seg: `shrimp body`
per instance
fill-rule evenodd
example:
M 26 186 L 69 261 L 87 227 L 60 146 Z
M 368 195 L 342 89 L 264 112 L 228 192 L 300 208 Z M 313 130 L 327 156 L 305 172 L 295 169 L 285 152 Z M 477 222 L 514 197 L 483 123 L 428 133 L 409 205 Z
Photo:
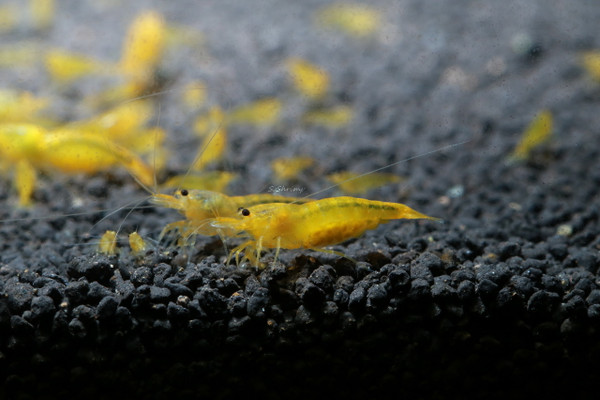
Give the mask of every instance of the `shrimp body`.
M 51 171 L 56 171 L 68 174 L 81 173 L 93 173 L 117 166 L 122 166 L 145 185 L 151 184 L 153 180 L 153 170 L 135 153 L 120 145 L 93 134 L 78 132 L 55 130 L 47 130 L 37 125 L 24 123 L 19 123 L 0 124 L 0 168 L 7 169 L 13 164 L 17 164 L 15 182 L 19 193 L 21 205 L 29 205 L 31 194 L 36 181 L 36 170 Z
M 383 202 L 351 197 L 334 197 L 301 204 L 264 204 L 242 209 L 239 217 L 217 217 L 212 225 L 230 237 L 245 236 L 249 239 L 231 252 L 238 258 L 241 251 L 245 251 L 245 257 L 257 264 L 262 248 L 289 249 L 310 249 L 322 251 L 324 247 L 336 244 L 361 235 L 365 232 L 391 220 L 398 219 L 435 219 L 399 203 Z
M 161 234 L 161 238 L 168 232 L 178 228 L 184 238 L 196 234 L 211 236 L 219 234 L 218 229 L 210 225 L 214 218 L 223 217 L 237 217 L 238 210 L 242 207 L 253 206 L 268 203 L 275 203 L 282 204 L 296 202 L 307 202 L 313 200 L 267 194 L 254 194 L 243 196 L 228 196 L 222 193 L 205 190 L 176 190 L 175 195 L 156 194 L 152 196 L 151 201 L 154 205 L 175 209 L 184 215 L 187 219 L 168 224 Z

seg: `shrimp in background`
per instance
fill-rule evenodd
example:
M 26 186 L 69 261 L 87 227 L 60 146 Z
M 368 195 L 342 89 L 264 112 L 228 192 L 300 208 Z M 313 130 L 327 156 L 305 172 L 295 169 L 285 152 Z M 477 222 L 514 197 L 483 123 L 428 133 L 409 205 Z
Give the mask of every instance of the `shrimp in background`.
M 19 205 L 26 206 L 31 204 L 31 198 L 36 181 L 37 170 L 52 172 L 58 171 L 66 174 L 85 173 L 92 173 L 118 166 L 123 166 L 137 179 L 145 185 L 152 184 L 154 172 L 138 155 L 124 147 L 93 134 L 75 133 L 47 130 L 37 125 L 31 124 L 0 124 L 0 153 L 2 160 L 0 167 L 6 170 L 14 168 L 15 174 L 14 181 L 19 194 Z

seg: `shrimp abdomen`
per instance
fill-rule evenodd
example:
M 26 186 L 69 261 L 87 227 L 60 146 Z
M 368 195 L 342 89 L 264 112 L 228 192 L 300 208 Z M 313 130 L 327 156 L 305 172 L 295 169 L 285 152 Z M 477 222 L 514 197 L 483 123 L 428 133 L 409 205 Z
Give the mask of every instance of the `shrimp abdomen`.
M 362 235 L 366 231 L 375 228 L 379 225 L 394 219 L 435 219 L 399 203 L 382 202 L 350 197 L 335 197 L 316 201 L 298 206 L 296 218 L 295 241 L 287 241 L 302 245 L 287 248 L 303 247 L 308 248 L 317 248 L 334 244 Z
M 376 201 L 344 196 L 324 199 L 302 205 L 305 207 L 307 214 L 315 214 L 319 213 L 322 220 L 328 221 L 369 220 L 380 221 L 379 224 L 389 220 L 398 219 L 435 219 L 419 212 L 401 203 L 396 203 Z

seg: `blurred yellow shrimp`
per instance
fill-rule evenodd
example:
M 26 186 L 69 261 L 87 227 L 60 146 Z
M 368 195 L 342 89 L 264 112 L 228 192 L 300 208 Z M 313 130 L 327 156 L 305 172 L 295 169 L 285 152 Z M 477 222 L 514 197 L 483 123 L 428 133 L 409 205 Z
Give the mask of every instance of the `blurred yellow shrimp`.
M 310 249 L 345 256 L 341 253 L 323 248 L 361 235 L 366 231 L 395 219 L 424 219 L 437 220 L 399 203 L 383 202 L 351 197 L 336 197 L 317 200 L 303 204 L 262 204 L 240 209 L 237 217 L 216 217 L 210 225 L 228 237 L 246 237 L 246 241 L 232 250 L 228 258 L 228 263 L 234 254 L 238 263 L 240 253 L 244 250 L 245 258 L 258 267 L 262 249 L 276 248 L 275 260 L 280 249 Z
M 29 92 L 4 89 L 0 89 L 0 121 L 3 123 L 28 122 L 35 120 L 40 120 L 40 111 L 44 109 L 49 103 L 49 99 L 37 97 Z
M 152 113 L 152 104 L 148 101 L 140 101 L 121 104 L 97 116 L 82 120 L 68 122 L 60 125 L 42 117 L 36 113 L 48 101 L 36 98 L 26 92 L 0 91 L 0 107 L 7 105 L 5 112 L 0 112 L 0 172 L 14 171 L 14 182 L 20 198 L 19 205 L 24 206 L 30 204 L 33 190 L 36 184 L 36 176 L 38 171 L 72 174 L 79 173 L 94 173 L 118 166 L 124 167 L 140 182 L 145 185 L 152 185 L 154 177 L 153 169 L 160 169 L 164 163 L 165 153 L 161 146 L 166 133 L 159 127 L 145 128 Z M 146 164 L 143 157 L 154 159 L 153 168 Z M 153 148 L 159 144 L 158 150 Z
M 57 171 L 69 174 L 80 173 L 93 173 L 116 166 L 123 166 L 144 185 L 151 185 L 153 181 L 153 169 L 149 166 L 136 154 L 124 147 L 96 135 L 83 133 L 71 134 L 66 131 L 48 130 L 33 124 L 0 124 L 0 169 L 12 169 L 15 165 L 15 185 L 19 193 L 19 204 L 23 206 L 30 204 L 32 192 L 36 181 L 37 169 L 49 172 Z
M 268 203 L 284 204 L 293 202 L 304 203 L 311 201 L 311 199 L 280 196 L 269 194 L 254 194 L 242 196 L 228 196 L 222 193 L 205 190 L 189 190 L 184 189 L 176 191 L 174 195 L 154 194 L 151 198 L 151 203 L 164 207 L 175 209 L 184 215 L 186 219 L 168 224 L 161 233 L 160 238 L 169 232 L 178 229 L 184 240 L 195 234 L 210 236 L 219 234 L 218 230 L 210 224 L 215 217 L 235 217 L 241 207 L 245 207 Z

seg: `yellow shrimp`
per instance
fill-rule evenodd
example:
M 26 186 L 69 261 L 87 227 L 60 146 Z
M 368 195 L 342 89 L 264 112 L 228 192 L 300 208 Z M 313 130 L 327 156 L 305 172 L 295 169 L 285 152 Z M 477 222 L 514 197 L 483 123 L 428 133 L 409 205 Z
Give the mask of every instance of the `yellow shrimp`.
M 144 185 L 150 185 L 153 181 L 153 170 L 136 154 L 124 147 L 96 135 L 83 133 L 75 134 L 64 132 L 47 130 L 37 125 L 31 124 L 0 124 L 0 167 L 7 170 L 16 164 L 15 183 L 20 195 L 20 205 L 24 206 L 30 203 L 30 198 L 36 179 L 36 170 L 57 171 L 69 174 L 80 173 L 93 173 L 119 165 L 123 166 Z
M 7 120 L 0 123 L 0 171 L 14 170 L 16 187 L 20 198 L 19 204 L 23 206 L 30 204 L 38 170 L 49 172 L 56 171 L 69 174 L 81 172 L 93 173 L 119 165 L 124 167 L 145 186 L 153 183 L 154 170 L 143 161 L 143 156 L 154 155 L 154 168 L 161 168 L 165 157 L 162 151 L 157 155 L 149 147 L 156 142 L 162 144 L 165 134 L 161 128 L 144 128 L 151 114 L 151 106 L 149 102 L 125 103 L 97 116 L 84 120 L 70 122 L 57 127 L 35 115 L 36 109 L 42 107 L 45 102 L 26 93 L 0 92 L 0 104 L 13 105 L 4 113 Z
M 377 9 L 368 5 L 340 3 L 336 2 L 332 4 L 322 7 L 315 14 L 315 20 L 319 25 L 337 30 L 357 38 L 366 37 L 376 32 L 381 26 L 382 15 Z
M 268 203 L 282 204 L 296 202 L 303 203 L 311 201 L 311 199 L 280 196 L 269 194 L 254 194 L 243 196 L 228 196 L 222 193 L 203 190 L 176 190 L 175 195 L 153 194 L 150 200 L 153 204 L 177 210 L 187 218 L 168 224 L 163 230 L 160 236 L 161 240 L 168 232 L 178 229 L 182 237 L 186 239 L 193 235 L 198 234 L 209 236 L 217 235 L 219 231 L 209 223 L 216 217 L 235 217 L 241 207 L 251 206 Z
M 323 248 L 361 235 L 366 231 L 395 219 L 424 219 L 437 220 L 399 203 L 383 202 L 351 197 L 334 197 L 301 204 L 262 204 L 241 209 L 236 217 L 216 217 L 210 225 L 228 237 L 247 237 L 246 241 L 232 250 L 228 258 L 228 263 L 234 254 L 238 263 L 240 254 L 243 250 L 246 258 L 256 266 L 259 266 L 259 258 L 263 249 L 275 248 L 277 257 L 280 249 L 310 249 L 344 256 L 343 254 Z

